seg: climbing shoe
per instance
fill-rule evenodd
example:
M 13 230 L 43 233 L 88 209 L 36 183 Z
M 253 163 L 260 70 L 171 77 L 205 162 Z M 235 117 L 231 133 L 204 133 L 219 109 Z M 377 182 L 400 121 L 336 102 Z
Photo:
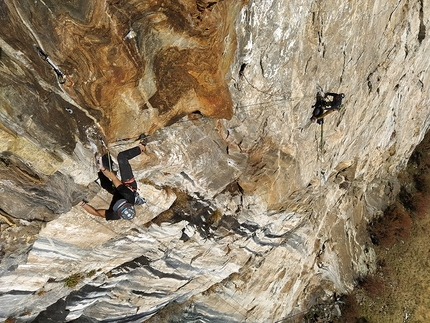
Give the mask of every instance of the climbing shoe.
M 146 200 L 142 197 L 141 197 L 139 193 L 135 192 L 135 205 L 142 205 L 146 203 Z

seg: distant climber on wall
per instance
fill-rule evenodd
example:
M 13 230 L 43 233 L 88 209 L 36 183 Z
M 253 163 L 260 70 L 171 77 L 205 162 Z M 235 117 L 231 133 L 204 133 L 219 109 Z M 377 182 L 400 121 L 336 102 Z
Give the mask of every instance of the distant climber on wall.
M 123 219 L 130 220 L 136 215 L 134 205 L 143 205 L 146 201 L 137 193 L 137 185 L 130 165 L 129 160 L 139 155 L 146 150 L 146 143 L 142 140 L 139 145 L 130 149 L 120 152 L 117 157 L 121 179 L 120 181 L 116 175 L 118 173 L 112 169 L 113 162 L 109 153 L 98 159 L 98 163 L 100 169 L 98 174 L 102 188 L 103 188 L 113 195 L 112 200 L 108 209 L 96 209 L 82 200 L 78 205 L 83 207 L 89 213 L 95 216 L 106 218 L 106 220 L 116 220 Z
M 312 107 L 314 108 L 312 118 L 311 116 L 311 121 L 320 124 L 324 124 L 324 117 L 325 117 L 334 111 L 339 111 L 343 107 L 342 100 L 345 97 L 343 93 L 338 94 L 334 93 L 326 93 L 323 98 L 320 92 L 318 92 L 315 105 Z M 325 99 L 328 95 L 332 97 L 332 101 L 328 101 Z

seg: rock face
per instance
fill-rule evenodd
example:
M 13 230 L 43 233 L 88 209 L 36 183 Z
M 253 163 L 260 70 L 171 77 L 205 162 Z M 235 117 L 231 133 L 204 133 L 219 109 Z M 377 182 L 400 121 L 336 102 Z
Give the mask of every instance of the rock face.
M 19 322 L 73 321 L 78 322 L 180 322 L 274 322 L 306 310 L 316 302 L 351 290 L 357 278 L 374 269 L 374 253 L 365 225 L 382 211 L 397 192 L 396 176 L 429 128 L 429 75 L 429 1 L 369 1 L 351 2 L 288 0 L 240 1 L 231 0 L 71 1 L 0 1 L 0 171 L 1 266 L 0 271 L 0 320 L 14 318 Z M 84 197 L 97 207 L 106 206 L 110 200 L 94 181 L 98 175 L 93 154 L 103 152 L 105 143 L 113 155 L 132 146 L 140 133 L 150 134 L 146 153 L 131 161 L 142 195 L 149 201 L 132 221 L 106 221 L 87 214 L 75 204 Z M 327 116 L 323 126 L 309 122 L 317 90 L 322 88 L 325 92 L 345 92 L 345 109 Z M 34 45 L 40 47 L 66 78 L 39 56 Z

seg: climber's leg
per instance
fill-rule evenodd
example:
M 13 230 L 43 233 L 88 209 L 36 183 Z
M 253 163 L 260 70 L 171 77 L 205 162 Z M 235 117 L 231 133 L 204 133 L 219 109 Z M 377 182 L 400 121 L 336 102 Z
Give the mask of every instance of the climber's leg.
M 130 149 L 123 151 L 118 154 L 118 160 L 121 177 L 122 182 L 126 182 L 132 180 L 134 177 L 131 166 L 130 167 L 129 160 L 141 154 L 142 151 L 139 145 Z

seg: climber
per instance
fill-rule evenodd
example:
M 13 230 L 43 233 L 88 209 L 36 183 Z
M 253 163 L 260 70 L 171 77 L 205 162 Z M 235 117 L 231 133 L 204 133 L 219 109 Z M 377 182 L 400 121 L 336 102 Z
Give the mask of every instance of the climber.
M 313 107 L 314 107 L 313 115 L 311 119 L 312 122 L 316 122 L 319 124 L 324 124 L 323 118 L 325 117 L 334 111 L 338 111 L 343 107 L 342 100 L 344 97 L 343 93 L 338 94 L 334 93 L 327 93 L 323 96 L 318 91 L 317 97 L 317 101 Z M 324 99 L 328 96 L 330 96 L 333 98 L 332 101 L 327 101 Z
M 106 220 L 118 220 L 122 218 L 130 221 L 136 213 L 133 205 L 141 205 L 147 202 L 137 193 L 137 184 L 133 175 L 129 160 L 139 155 L 146 150 L 146 141 L 141 141 L 138 146 L 132 148 L 118 153 L 118 161 L 121 180 L 116 176 L 117 172 L 113 170 L 113 162 L 109 153 L 103 156 L 98 158 L 100 186 L 113 195 L 112 200 L 108 209 L 96 209 L 83 200 L 78 205 L 83 207 L 89 213 L 95 216 L 106 218 Z
M 331 96 L 332 97 L 332 101 L 326 101 L 326 106 L 328 106 L 331 108 L 326 108 L 326 110 L 331 110 L 333 109 L 340 110 L 342 106 L 342 100 L 345 96 L 344 93 L 337 94 L 335 93 L 326 93 L 324 97 L 325 98 L 327 98 L 327 96 Z
M 315 105 L 311 106 L 314 108 L 311 119 L 312 122 L 316 122 L 319 124 L 323 124 L 324 122 L 322 116 L 324 112 L 324 108 L 327 102 L 324 99 L 320 92 L 318 92 L 316 97 L 316 101 Z

